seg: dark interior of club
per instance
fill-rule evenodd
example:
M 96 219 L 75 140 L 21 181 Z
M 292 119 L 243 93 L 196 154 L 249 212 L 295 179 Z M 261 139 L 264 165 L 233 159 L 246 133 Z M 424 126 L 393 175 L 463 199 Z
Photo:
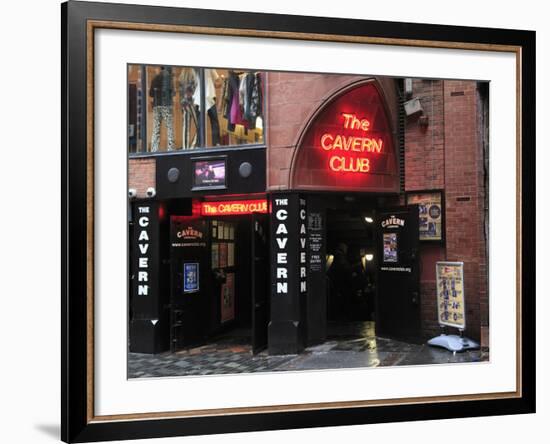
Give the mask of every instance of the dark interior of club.
M 376 278 L 374 266 L 374 259 L 375 245 L 373 223 L 373 209 L 364 208 L 360 209 L 340 209 L 332 208 L 327 210 L 327 254 L 326 258 L 327 282 L 327 320 L 332 321 L 374 321 Z

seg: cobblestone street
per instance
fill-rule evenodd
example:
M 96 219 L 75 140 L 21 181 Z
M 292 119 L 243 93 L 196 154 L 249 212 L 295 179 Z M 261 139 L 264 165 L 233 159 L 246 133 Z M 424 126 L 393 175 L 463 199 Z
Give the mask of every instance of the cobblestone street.
M 246 331 L 234 331 L 230 334 L 217 337 L 209 344 L 173 353 L 168 352 L 156 355 L 128 353 L 128 378 L 136 378 L 198 375 L 229 374 L 261 372 L 357 368 L 385 366 L 422 365 L 488 361 L 490 353 L 486 350 L 474 350 L 454 354 L 444 349 L 432 347 L 426 344 L 412 344 L 375 336 L 373 323 L 356 323 L 343 326 L 332 326 L 330 335 L 325 343 L 307 348 L 299 355 L 269 356 L 266 350 L 253 356 Z

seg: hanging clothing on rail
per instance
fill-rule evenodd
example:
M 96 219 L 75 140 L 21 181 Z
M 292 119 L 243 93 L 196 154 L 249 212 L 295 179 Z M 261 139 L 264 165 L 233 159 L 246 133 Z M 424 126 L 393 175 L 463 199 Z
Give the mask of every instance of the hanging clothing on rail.
M 220 137 L 220 130 L 216 102 L 216 92 L 215 83 L 219 80 L 219 75 L 215 69 L 205 69 L 205 100 L 208 117 L 210 122 L 212 141 L 212 145 L 215 146 L 220 145 L 221 138 Z
M 159 149 L 160 139 L 160 131 L 161 123 L 164 122 L 167 128 L 168 144 L 168 151 L 174 150 L 175 143 L 173 117 L 173 98 L 175 91 L 173 87 L 172 72 L 171 67 L 162 66 L 160 71 L 152 80 L 150 86 L 149 95 L 152 99 L 153 113 L 153 127 L 151 141 L 151 151 L 156 153 Z
M 240 124 L 245 128 L 245 135 L 248 129 L 255 129 L 257 117 L 262 117 L 263 102 L 262 91 L 262 78 L 260 73 L 248 72 L 237 75 L 234 71 L 230 71 L 228 77 L 224 83 L 222 99 L 222 114 L 228 121 L 228 131 L 235 131 L 235 125 Z
M 182 149 L 189 149 L 196 148 L 198 144 L 198 139 L 200 131 L 200 120 L 199 116 L 200 104 L 200 100 L 199 75 L 196 69 L 192 68 L 183 68 L 178 79 L 180 99 L 180 104 L 182 112 Z
M 242 114 L 240 110 L 239 97 L 239 92 L 240 80 L 237 74 L 233 71 L 229 71 L 228 76 L 225 80 L 223 102 L 223 115 L 228 121 L 227 129 L 231 132 L 235 131 L 235 125 L 241 122 L 242 118 Z
M 249 84 L 248 79 L 249 75 L 248 73 L 244 73 L 239 76 L 239 103 L 243 120 L 249 105 L 248 101 L 249 97 Z
M 247 121 L 249 129 L 256 129 L 256 118 L 262 116 L 262 95 L 261 78 L 260 73 L 252 73 L 252 72 L 246 75 L 246 97 L 244 106 L 243 119 Z

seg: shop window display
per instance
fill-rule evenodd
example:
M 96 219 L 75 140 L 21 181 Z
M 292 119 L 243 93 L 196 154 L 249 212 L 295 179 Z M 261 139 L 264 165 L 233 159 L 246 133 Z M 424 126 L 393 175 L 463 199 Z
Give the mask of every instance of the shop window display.
M 184 150 L 203 149 L 260 144 L 264 144 L 263 127 L 263 105 L 265 73 L 251 71 L 173 66 L 128 65 L 128 148 L 130 153 L 153 153 Z

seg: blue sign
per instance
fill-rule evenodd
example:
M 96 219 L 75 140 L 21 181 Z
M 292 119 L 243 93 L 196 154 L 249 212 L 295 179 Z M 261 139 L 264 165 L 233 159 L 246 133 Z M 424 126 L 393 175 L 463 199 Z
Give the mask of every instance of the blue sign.
M 199 291 L 199 263 L 184 263 L 184 271 L 183 275 L 184 285 L 184 293 L 188 293 L 195 292 Z

